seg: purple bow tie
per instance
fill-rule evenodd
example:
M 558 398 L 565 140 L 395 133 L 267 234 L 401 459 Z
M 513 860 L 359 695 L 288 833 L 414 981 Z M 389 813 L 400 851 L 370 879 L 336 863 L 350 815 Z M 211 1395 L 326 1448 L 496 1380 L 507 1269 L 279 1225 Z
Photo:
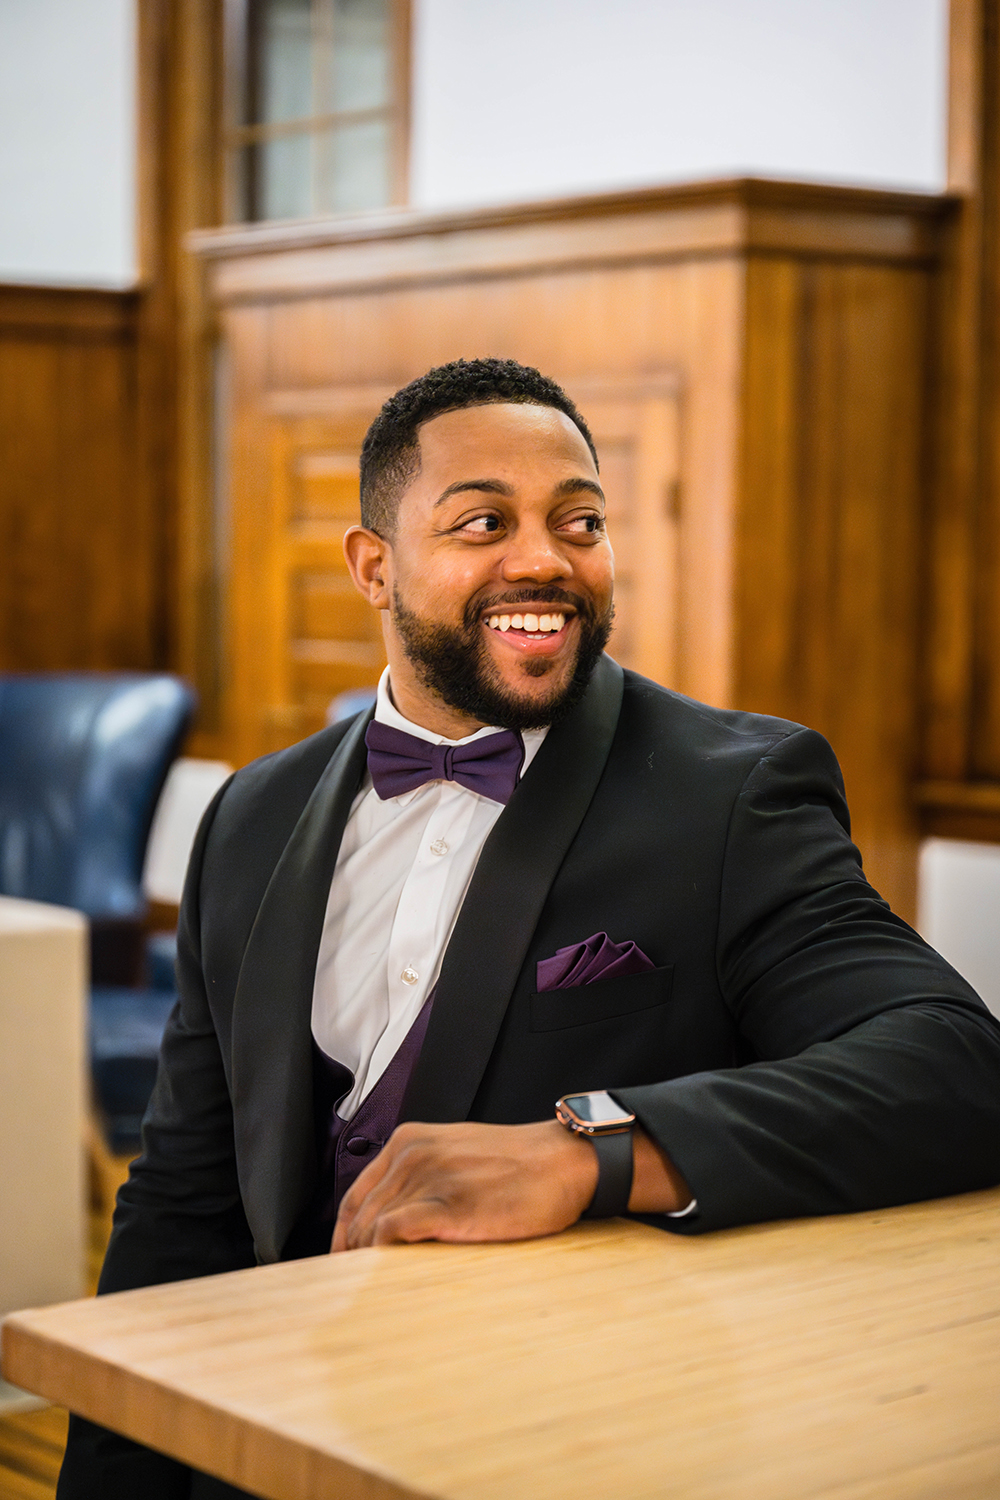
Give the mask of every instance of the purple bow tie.
M 377 795 L 384 800 L 409 792 L 433 780 L 451 780 L 489 799 L 506 804 L 515 788 L 524 757 L 524 748 L 520 735 L 510 730 L 504 730 L 464 745 L 436 745 L 374 720 L 369 725 L 365 738 L 368 749 L 368 767 Z

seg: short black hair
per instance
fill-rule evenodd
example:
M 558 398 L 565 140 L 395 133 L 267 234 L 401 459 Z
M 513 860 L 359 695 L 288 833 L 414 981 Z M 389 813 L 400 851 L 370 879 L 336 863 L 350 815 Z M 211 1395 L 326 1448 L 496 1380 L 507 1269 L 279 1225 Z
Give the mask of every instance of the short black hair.
M 400 496 L 419 471 L 419 426 L 444 412 L 491 404 L 510 403 L 550 406 L 568 416 L 579 429 L 598 467 L 596 448 L 587 424 L 568 395 L 553 381 L 536 370 L 511 359 L 485 358 L 468 360 L 460 359 L 433 369 L 392 395 L 371 424 L 363 443 L 360 468 L 361 524 L 389 539 L 393 535 Z

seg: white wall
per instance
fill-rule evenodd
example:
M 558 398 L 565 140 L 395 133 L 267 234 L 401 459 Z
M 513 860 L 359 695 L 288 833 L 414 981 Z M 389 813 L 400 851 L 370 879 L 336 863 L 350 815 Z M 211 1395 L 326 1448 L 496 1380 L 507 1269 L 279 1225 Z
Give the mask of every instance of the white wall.
M 613 0 L 416 0 L 412 196 L 417 206 L 432 207 L 566 194 L 615 186 L 747 173 L 939 189 L 944 181 L 947 0 Z
M 134 0 L 0 0 L 0 281 L 121 287 L 133 284 L 136 275 L 134 157 L 135 31 Z
M 993 1012 L 1000 1018 L 1000 846 L 934 838 L 926 840 L 921 850 L 919 927 L 923 936 L 973 985 Z

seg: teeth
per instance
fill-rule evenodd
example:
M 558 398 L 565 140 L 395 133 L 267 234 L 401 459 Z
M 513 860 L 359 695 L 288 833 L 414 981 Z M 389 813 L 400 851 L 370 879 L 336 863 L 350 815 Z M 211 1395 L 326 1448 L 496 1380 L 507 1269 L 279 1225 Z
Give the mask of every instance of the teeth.
M 490 628 L 504 632 L 512 628 L 532 633 L 557 632 L 563 628 L 565 617 L 562 613 L 557 613 L 538 615 L 529 613 L 509 615 L 491 615 L 487 622 Z

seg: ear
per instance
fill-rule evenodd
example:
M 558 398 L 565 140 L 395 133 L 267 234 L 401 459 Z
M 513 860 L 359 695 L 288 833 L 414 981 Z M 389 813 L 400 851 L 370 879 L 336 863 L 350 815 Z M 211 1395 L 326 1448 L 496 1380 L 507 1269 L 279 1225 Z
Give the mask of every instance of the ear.
M 343 541 L 344 555 L 355 586 L 374 609 L 385 610 L 389 608 L 391 597 L 391 571 L 392 549 L 390 544 L 375 532 L 362 526 L 352 526 L 346 531 Z

